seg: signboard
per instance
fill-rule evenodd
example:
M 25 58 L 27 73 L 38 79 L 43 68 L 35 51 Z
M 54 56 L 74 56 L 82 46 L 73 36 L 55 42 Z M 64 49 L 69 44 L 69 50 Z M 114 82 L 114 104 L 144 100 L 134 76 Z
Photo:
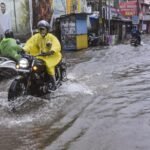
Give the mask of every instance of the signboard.
M 147 24 L 142 24 L 142 29 L 144 32 L 147 28 Z
M 120 2 L 119 5 L 120 13 L 124 16 L 130 17 L 133 16 L 137 15 L 137 1 L 129 1 L 127 2 Z
M 137 16 L 132 16 L 132 24 L 137 25 L 135 24 L 139 24 L 139 17 Z
M 115 8 L 110 6 L 107 6 L 105 10 L 106 10 L 106 13 L 105 18 L 108 19 L 117 18 L 119 16 L 119 12 L 118 9 Z
M 150 0 L 144 0 L 145 5 L 146 4 L 150 4 Z

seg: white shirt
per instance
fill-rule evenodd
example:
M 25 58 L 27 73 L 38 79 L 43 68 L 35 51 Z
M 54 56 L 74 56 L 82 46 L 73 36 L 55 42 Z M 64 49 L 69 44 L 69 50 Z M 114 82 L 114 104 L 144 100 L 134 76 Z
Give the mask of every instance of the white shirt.
M 9 14 L 7 13 L 3 13 L 5 14 L 0 13 L 0 34 L 3 35 L 4 34 L 6 30 L 11 29 L 9 30 L 13 29 L 11 27 L 11 19 Z

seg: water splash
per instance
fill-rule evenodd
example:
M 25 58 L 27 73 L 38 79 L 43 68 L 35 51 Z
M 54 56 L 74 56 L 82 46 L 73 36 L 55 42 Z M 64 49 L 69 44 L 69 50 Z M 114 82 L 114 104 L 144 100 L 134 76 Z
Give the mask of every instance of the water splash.
M 74 83 L 69 81 L 69 82 L 65 84 L 62 86 L 62 90 L 65 91 L 69 93 L 76 93 L 81 94 L 79 93 L 84 94 L 82 93 L 86 94 L 93 95 L 93 93 L 91 89 L 89 87 L 82 83 Z

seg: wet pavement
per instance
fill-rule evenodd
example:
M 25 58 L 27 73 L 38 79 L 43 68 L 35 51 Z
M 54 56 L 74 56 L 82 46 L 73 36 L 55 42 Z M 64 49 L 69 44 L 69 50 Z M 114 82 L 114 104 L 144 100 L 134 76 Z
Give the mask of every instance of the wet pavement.
M 0 145 L 0 149 L 5 150 L 86 150 L 150 150 L 150 145 L 149 141 L 150 137 L 150 47 L 149 36 L 144 36 L 142 46 L 134 47 L 130 46 L 130 44 L 123 44 L 107 47 L 97 47 L 75 52 L 65 52 L 65 56 L 68 66 L 68 80 L 54 93 L 46 98 L 38 98 L 29 96 L 25 98 L 23 96 L 15 102 L 16 112 L 14 113 L 10 111 L 10 107 L 11 107 L 7 101 L 7 88 L 11 81 L 8 80 L 0 82 Z

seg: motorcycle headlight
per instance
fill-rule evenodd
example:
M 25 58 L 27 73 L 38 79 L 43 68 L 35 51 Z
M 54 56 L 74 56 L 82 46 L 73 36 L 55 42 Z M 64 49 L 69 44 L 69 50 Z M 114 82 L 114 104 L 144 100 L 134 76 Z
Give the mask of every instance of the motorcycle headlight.
M 18 64 L 20 68 L 28 68 L 29 67 L 29 63 L 27 59 L 26 58 L 22 58 L 22 60 L 21 58 Z

